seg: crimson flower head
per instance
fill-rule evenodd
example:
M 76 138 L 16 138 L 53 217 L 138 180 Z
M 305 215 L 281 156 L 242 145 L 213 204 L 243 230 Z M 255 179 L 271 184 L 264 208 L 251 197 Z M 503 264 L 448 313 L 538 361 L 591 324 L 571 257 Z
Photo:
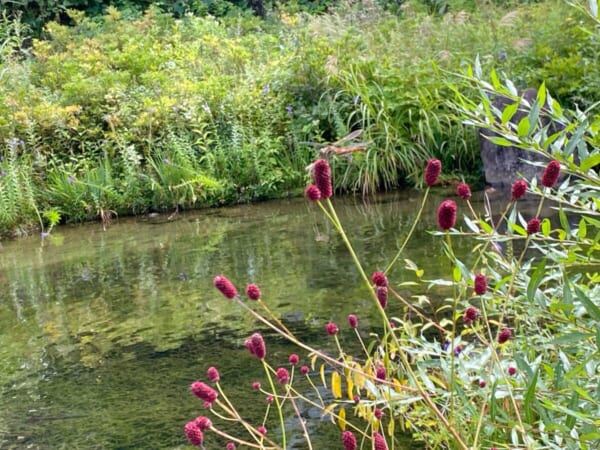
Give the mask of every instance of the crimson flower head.
M 265 426 L 259 426 L 258 428 L 257 426 L 257 431 L 263 436 L 267 434 L 267 430 Z
M 289 371 L 285 368 L 281 367 L 277 369 L 276 373 L 276 377 L 279 383 L 282 384 L 286 384 L 290 381 L 290 376 Z
M 204 416 L 200 416 L 195 419 L 195 423 L 198 428 L 202 431 L 203 431 L 212 427 L 212 422 L 208 417 Z
M 487 384 L 485 380 L 481 380 L 479 383 L 479 387 L 481 388 L 485 388 Z
M 499 344 L 503 344 L 509 340 L 512 336 L 511 330 L 509 328 L 506 328 L 502 329 L 498 336 L 498 342 Z
M 358 324 L 358 320 L 356 315 L 352 314 L 349 314 L 348 317 L 348 322 L 350 327 L 353 328 L 357 328 Z
M 213 282 L 214 285 L 226 298 L 231 299 L 235 298 L 238 295 L 237 290 L 233 284 L 229 279 L 222 275 L 218 275 L 214 277 Z
M 339 332 L 339 328 L 335 323 L 331 322 L 329 322 L 325 327 L 325 329 L 328 335 L 335 335 Z
M 267 395 L 265 399 L 268 404 L 272 404 L 274 400 L 274 399 L 273 395 L 269 394 L 270 395 Z
M 327 160 L 323 159 L 318 159 L 314 164 L 313 169 L 314 183 L 320 192 L 321 198 L 326 199 L 333 195 L 333 191 L 331 173 L 331 169 Z
M 261 386 L 260 382 L 256 381 L 252 383 L 252 389 L 257 390 L 258 390 L 262 387 Z
M 373 283 L 377 286 L 379 286 L 384 287 L 388 285 L 388 281 L 387 277 L 384 273 L 380 272 L 376 272 L 372 275 L 371 279 Z
M 344 448 L 344 450 L 356 450 L 357 446 L 357 443 L 355 435 L 350 431 L 347 430 L 342 433 L 341 438 L 342 444 Z
M 468 184 L 462 182 L 457 185 L 457 194 L 459 198 L 466 200 L 470 199 L 472 195 L 471 190 Z
M 378 286 L 376 290 L 376 295 L 381 307 L 385 309 L 387 305 L 388 299 L 388 291 L 387 287 L 382 286 Z
M 471 323 L 471 322 L 476 320 L 479 316 L 479 314 L 476 308 L 472 307 L 468 307 L 465 311 L 464 316 L 464 322 L 467 324 Z
M 379 432 L 374 432 L 373 434 L 373 438 L 374 450 L 388 450 L 388 448 L 384 438 Z
M 219 395 L 216 391 L 207 384 L 200 381 L 195 381 L 191 384 L 190 389 L 195 396 L 205 401 L 206 402 L 211 403 L 215 401 Z
M 296 366 L 299 362 L 299 356 L 296 354 L 290 354 L 288 360 L 288 361 L 291 365 Z
M 430 159 L 427 163 L 424 176 L 425 182 L 428 186 L 432 186 L 436 184 L 439 178 L 441 171 L 441 161 L 437 159 Z
M 384 366 L 378 366 L 376 369 L 376 378 L 380 380 L 386 380 L 386 374 L 387 376 L 386 370 Z
M 375 418 L 379 419 L 380 421 L 383 416 L 383 411 L 379 408 L 375 408 L 373 413 L 374 413 Z
M 220 379 L 220 375 L 218 371 L 215 367 L 212 366 L 207 369 L 207 376 L 210 382 L 218 382 Z
M 528 186 L 528 185 L 527 181 L 520 179 L 516 181 L 512 184 L 511 190 L 512 200 L 517 200 L 524 196 L 527 190 Z
M 454 226 L 456 221 L 457 207 L 455 202 L 451 200 L 445 200 L 439 205 L 437 213 L 438 217 L 438 223 L 439 227 L 443 230 L 448 230 Z
M 253 335 L 244 342 L 244 344 L 251 354 L 262 360 L 266 357 L 266 347 L 262 335 L 258 333 L 254 333 Z
M 474 291 L 476 295 L 484 295 L 486 292 L 488 287 L 487 282 L 487 278 L 482 274 L 478 274 L 475 276 L 474 283 Z
M 527 233 L 528 235 L 532 235 L 537 233 L 540 231 L 540 227 L 541 221 L 539 218 L 533 218 L 527 222 L 527 228 L 526 226 Z
M 560 163 L 556 160 L 552 160 L 546 167 L 542 175 L 541 184 L 546 187 L 553 187 L 556 183 L 559 177 L 560 173 Z
M 203 434 L 201 430 L 197 426 L 193 420 L 185 424 L 184 431 L 186 436 L 191 445 L 196 446 L 201 446 L 203 442 Z
M 517 370 L 514 366 L 510 366 L 507 371 L 507 373 L 511 376 L 515 375 L 517 371 Z
M 248 284 L 246 287 L 246 295 L 252 300 L 258 300 L 261 296 L 261 292 L 258 286 L 254 284 Z
M 317 186 L 313 184 L 310 184 L 305 190 L 305 194 L 308 199 L 313 202 L 320 200 L 321 196 L 321 192 Z
M 309 370 L 310 370 L 308 366 L 307 365 L 303 365 L 302 367 L 301 365 L 300 372 L 305 375 L 308 374 Z
M 232 442 L 228 442 L 226 445 L 226 450 L 235 450 L 236 448 L 235 444 Z

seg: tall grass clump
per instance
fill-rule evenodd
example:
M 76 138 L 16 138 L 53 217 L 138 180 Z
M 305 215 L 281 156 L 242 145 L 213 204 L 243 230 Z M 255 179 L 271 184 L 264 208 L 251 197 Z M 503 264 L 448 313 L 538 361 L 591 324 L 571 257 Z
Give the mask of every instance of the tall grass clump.
M 206 412 L 184 425 L 185 436 L 192 445 L 220 445 L 232 448 L 286 449 L 292 440 L 302 439 L 306 448 L 312 448 L 310 420 L 302 413 L 307 408 L 318 409 L 339 428 L 339 440 L 328 447 L 348 450 L 399 448 L 401 437 L 409 434 L 427 448 L 524 448 L 597 448 L 600 444 L 598 429 L 600 359 L 598 355 L 600 316 L 599 265 L 600 261 L 598 202 L 600 151 L 597 138 L 599 120 L 586 111 L 568 111 L 541 85 L 532 105 L 521 99 L 511 80 L 502 80 L 492 71 L 491 83 L 482 78 L 479 62 L 448 89 L 454 92 L 452 109 L 465 125 L 492 131 L 492 138 L 498 145 L 515 146 L 544 156 L 541 177 L 517 180 L 505 197 L 503 209 L 476 211 L 470 202 L 471 188 L 461 182 L 455 195 L 434 206 L 425 194 L 420 210 L 435 210 L 439 229 L 433 231 L 447 261 L 447 276 L 435 279 L 428 278 L 428 269 L 403 258 L 402 252 L 419 222 L 420 212 L 388 267 L 364 267 L 336 213 L 331 166 L 322 158 L 313 165 L 313 183 L 306 188 L 306 196 L 336 228 L 356 268 L 358 281 L 378 313 L 378 323 L 363 324 L 364 315 L 352 298 L 347 301 L 348 324 L 323 323 L 321 340 L 311 344 L 300 339 L 267 306 L 278 295 L 266 286 L 248 285 L 242 294 L 225 275 L 214 276 L 213 285 L 225 298 L 236 303 L 256 320 L 258 330 L 243 343 L 249 360 L 264 367 L 264 376 L 247 388 L 266 398 L 264 419 L 245 419 L 244 405 L 227 396 L 227 384 L 237 381 L 220 375 L 217 366 L 207 368 L 206 376 L 191 383 L 190 391 L 202 401 Z M 517 125 L 507 119 L 512 107 L 502 111 L 492 107 L 492 98 L 502 95 L 510 98 L 528 111 Z M 421 173 L 428 191 L 438 184 L 444 168 L 439 159 L 430 159 Z M 267 331 L 290 341 L 289 357 L 270 353 Z M 456 240 L 470 241 L 474 256 L 468 261 L 460 260 L 453 251 Z M 540 121 L 541 105 L 548 105 L 546 112 L 565 127 L 557 132 Z M 398 270 L 412 274 L 412 282 L 397 282 Z M 524 197 L 537 204 L 533 210 L 524 207 Z M 415 291 L 416 302 L 404 294 Z M 302 432 L 293 436 L 294 422 Z M 402 313 L 391 315 L 391 304 Z M 404 265 L 391 270 L 398 261 Z M 230 432 L 235 423 L 239 432 Z

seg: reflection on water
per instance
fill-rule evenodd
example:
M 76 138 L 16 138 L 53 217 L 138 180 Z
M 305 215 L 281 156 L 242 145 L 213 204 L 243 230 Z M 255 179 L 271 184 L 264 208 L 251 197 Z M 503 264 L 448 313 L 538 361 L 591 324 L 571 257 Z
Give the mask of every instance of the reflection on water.
M 343 243 L 322 216 L 319 208 L 299 199 L 182 214 L 173 222 L 160 217 L 120 220 L 104 232 L 99 225 L 59 228 L 43 242 L 34 237 L 5 243 L 0 252 L 0 388 L 0 447 L 41 449 L 68 448 L 170 448 L 183 445 L 182 424 L 201 413 L 201 405 L 187 391 L 190 382 L 203 376 L 208 365 L 218 364 L 225 387 L 247 409 L 250 418 L 264 407 L 249 386 L 260 375 L 258 366 L 242 348 L 243 341 L 258 325 L 232 302 L 224 300 L 212 287 L 212 276 L 223 272 L 241 289 L 249 282 L 260 284 L 265 300 L 294 330 L 309 341 L 322 334 L 323 324 L 330 319 L 344 324 L 348 313 L 357 313 L 368 322 L 374 311 Z M 360 198 L 335 199 L 338 213 L 368 272 L 383 269 L 394 255 L 420 204 L 420 192 L 406 191 L 364 201 Z M 435 210 L 442 197 L 434 197 L 404 256 L 426 269 L 425 278 L 439 277 L 447 267 L 439 239 L 426 232 L 435 228 Z M 291 349 L 274 336 L 267 340 L 273 359 L 284 364 Z M 389 277 L 395 282 L 414 279 L 400 264 Z M 457 239 L 456 253 L 468 255 L 470 249 Z M 218 441 L 208 434 L 208 449 Z M 334 426 L 323 427 L 339 439 Z M 320 432 L 325 443 L 332 438 Z

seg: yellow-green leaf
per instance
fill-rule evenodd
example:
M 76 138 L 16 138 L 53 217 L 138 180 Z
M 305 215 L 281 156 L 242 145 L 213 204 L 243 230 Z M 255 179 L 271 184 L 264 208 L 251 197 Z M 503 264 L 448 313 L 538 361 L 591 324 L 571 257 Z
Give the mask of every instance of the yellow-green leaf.
M 332 374 L 331 379 L 331 388 L 334 398 L 340 398 L 342 397 L 341 386 L 341 378 L 338 372 L 334 371 Z
M 341 408 L 339 412 L 338 413 L 338 425 L 341 430 L 344 431 L 347 423 L 345 419 L 346 417 L 346 413 L 345 408 Z

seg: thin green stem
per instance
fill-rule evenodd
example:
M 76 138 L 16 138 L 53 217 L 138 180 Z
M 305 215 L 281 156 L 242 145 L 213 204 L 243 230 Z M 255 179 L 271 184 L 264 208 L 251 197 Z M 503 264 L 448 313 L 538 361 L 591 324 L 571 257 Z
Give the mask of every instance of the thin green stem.
M 261 360 L 269 382 L 277 408 L 278 415 L 279 417 L 282 436 L 282 440 L 283 448 L 286 449 L 287 447 L 287 442 L 286 431 L 282 408 L 276 391 L 270 371 L 270 368 L 264 359 Z

